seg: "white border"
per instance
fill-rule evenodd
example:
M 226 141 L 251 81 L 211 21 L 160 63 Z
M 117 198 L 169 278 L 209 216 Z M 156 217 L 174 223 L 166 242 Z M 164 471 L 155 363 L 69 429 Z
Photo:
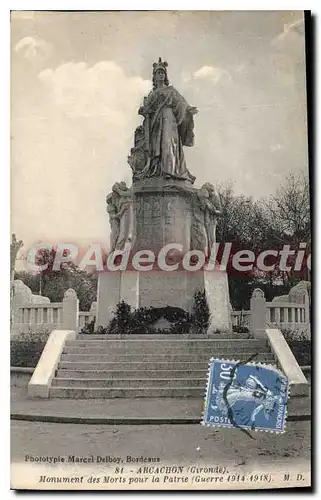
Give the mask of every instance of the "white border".
M 13 0 L 7 3 L 6 9 L 17 10 L 226 10 L 275 10 L 312 10 L 316 11 L 319 3 L 315 1 L 309 2 L 297 0 L 290 1 L 264 0 L 257 1 L 253 0 L 248 0 L 240 2 L 235 0 L 216 1 L 214 5 L 205 0 L 199 0 L 197 3 L 186 0 L 164 0 L 145 1 L 133 2 L 129 0 L 116 0 L 112 1 L 104 0 L 79 0 L 76 2 L 73 0 L 59 0 L 55 1 L 51 0 L 35 0 L 31 1 L 17 0 Z
M 111 2 L 100 0 L 74 2 L 69 0 L 49 1 L 40 0 L 29 2 L 28 0 L 10 1 L 2 0 L 0 8 L 1 64 L 1 77 L 2 90 L 0 94 L 2 99 L 0 107 L 1 111 L 1 146 L 0 150 L 2 158 L 1 173 L 1 186 L 2 192 L 0 197 L 1 207 L 0 211 L 2 234 L 0 249 L 2 266 L 0 271 L 2 324 L 2 341 L 5 345 L 1 346 L 2 389 L 1 394 L 4 405 L 1 414 L 1 421 L 2 441 L 8 452 L 5 456 L 1 453 L 0 469 L 1 473 L 2 499 L 14 494 L 8 491 L 9 485 L 9 427 L 8 417 L 10 409 L 9 392 L 9 337 L 7 327 L 9 323 L 9 265 L 5 266 L 9 257 L 10 230 L 9 219 L 10 208 L 9 195 L 9 173 L 10 157 L 8 140 L 9 134 L 9 84 L 10 72 L 9 53 L 10 39 L 9 10 L 18 10 L 123 10 L 127 9 L 148 10 L 151 6 L 151 2 L 133 2 L 121 0 Z M 318 15 L 321 9 L 319 1 L 306 2 L 294 0 L 290 1 L 260 0 L 240 2 L 236 0 L 226 0 L 210 5 L 217 10 L 300 10 L 307 9 Z M 313 288 L 315 313 L 314 338 L 314 351 L 317 347 L 319 360 L 321 342 L 317 342 L 317 335 L 321 327 L 318 313 L 321 309 L 321 299 L 317 289 L 321 279 L 321 266 L 315 266 L 320 255 L 321 215 L 321 203 L 315 199 L 314 251 L 318 248 L 317 256 L 315 254 L 313 263 L 317 270 L 314 274 Z M 153 10 L 194 10 L 195 2 L 181 1 L 153 0 Z M 317 68 L 316 72 L 317 82 L 320 81 L 320 37 L 317 30 L 321 28 L 317 18 L 315 47 Z M 317 186 L 321 186 L 319 162 L 315 156 L 315 168 L 314 181 Z M 209 1 L 197 0 L 197 10 L 208 10 Z M 315 149 L 319 141 L 321 132 L 316 127 L 315 142 Z M 316 111 L 316 120 L 320 113 L 319 102 L 315 97 Z M 315 370 L 318 380 L 315 385 L 321 380 L 321 370 Z M 315 189 L 313 189 L 314 198 L 318 197 Z M 320 431 L 317 439 L 320 446 Z M 320 398 L 316 399 L 320 405 Z M 172 495 L 167 493 L 166 497 Z M 109 497 L 114 495 L 109 493 Z

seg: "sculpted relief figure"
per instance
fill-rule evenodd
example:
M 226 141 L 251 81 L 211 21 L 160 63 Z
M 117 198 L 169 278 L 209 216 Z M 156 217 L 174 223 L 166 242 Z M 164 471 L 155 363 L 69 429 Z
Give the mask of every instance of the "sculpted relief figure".
M 205 183 L 201 189 L 203 193 L 202 201 L 204 205 L 205 217 L 205 227 L 207 236 L 208 250 L 208 256 L 210 253 L 213 245 L 216 241 L 216 230 L 218 217 L 221 212 L 221 205 L 220 200 L 213 185 L 210 183 Z
M 205 183 L 200 189 L 196 189 L 192 197 L 192 208 L 193 210 L 191 232 L 191 249 L 197 250 L 201 250 L 210 255 L 213 244 L 216 242 L 216 233 L 217 219 L 221 212 L 221 207 L 220 200 L 213 185 L 209 183 Z
M 167 74 L 167 63 L 160 60 L 153 64 L 153 89 L 145 99 L 138 113 L 144 117 L 143 128 L 138 130 L 139 138 L 135 136 L 135 145 L 128 160 L 133 170 L 133 181 L 147 177 L 161 177 L 187 180 L 193 183 L 195 178 L 187 169 L 183 150 L 183 146 L 194 146 L 194 135 L 193 130 L 194 126 L 193 117 L 198 111 L 196 107 L 190 106 L 184 98 L 169 82 Z M 143 140 L 144 146 L 138 145 L 139 140 Z
M 131 154 L 128 157 L 128 163 L 132 169 L 134 178 L 143 170 L 147 163 L 148 159 L 148 154 L 145 147 L 145 131 L 143 125 L 136 128 L 134 136 L 134 146 L 131 150 Z
M 202 200 L 201 194 L 201 190 L 197 189 L 193 194 L 191 200 L 192 212 L 191 235 L 191 250 L 200 250 L 203 252 L 207 252 L 207 236 L 205 226 L 205 206 Z
M 106 198 L 107 208 L 107 212 L 109 216 L 109 221 L 111 230 L 110 233 L 110 249 L 111 251 L 115 250 L 117 240 L 119 232 L 119 220 L 116 216 L 118 210 L 117 205 L 118 198 L 113 191 L 112 193 L 108 194 Z
M 107 205 L 107 211 L 109 215 L 109 219 L 111 228 L 110 241 L 110 251 L 123 249 L 126 243 L 131 243 L 133 238 L 133 213 L 132 190 L 127 187 L 125 182 L 123 182 L 113 184 L 112 193 L 109 194 L 106 199 Z

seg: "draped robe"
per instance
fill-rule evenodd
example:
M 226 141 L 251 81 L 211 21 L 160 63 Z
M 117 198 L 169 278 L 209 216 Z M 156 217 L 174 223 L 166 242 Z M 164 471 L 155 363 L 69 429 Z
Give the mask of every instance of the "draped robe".
M 193 130 L 194 126 L 193 117 L 187 102 L 173 86 L 167 86 L 151 91 L 144 103 L 144 121 L 146 150 L 148 151 L 149 160 L 145 168 L 139 173 L 139 177 L 165 176 L 188 180 L 193 183 L 195 178 L 187 169 L 183 150 L 183 146 L 193 146 L 194 142 L 194 135 Z

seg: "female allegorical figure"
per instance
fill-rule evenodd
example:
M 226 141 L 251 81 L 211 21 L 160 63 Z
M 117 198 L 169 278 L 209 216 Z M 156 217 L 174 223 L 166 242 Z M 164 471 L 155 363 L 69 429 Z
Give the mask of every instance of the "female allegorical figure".
M 126 183 L 122 181 L 122 182 L 113 184 L 112 193 L 109 194 L 106 199 L 111 229 L 110 240 L 110 251 L 123 249 L 127 243 L 131 243 L 133 234 L 133 213 L 132 194 L 131 190 L 127 188 Z
M 188 180 L 193 183 L 195 178 L 187 169 L 183 151 L 183 146 L 193 146 L 194 142 L 193 124 L 193 115 L 198 112 L 197 108 L 189 105 L 184 98 L 173 86 L 169 85 L 167 74 L 167 62 L 162 62 L 160 57 L 159 62 L 153 64 L 153 89 L 144 101 L 144 105 L 139 109 L 139 114 L 144 116 L 145 147 L 148 154 L 148 159 L 147 163 L 143 169 L 136 173 L 135 178 L 152 177 L 162 177 L 182 179 Z

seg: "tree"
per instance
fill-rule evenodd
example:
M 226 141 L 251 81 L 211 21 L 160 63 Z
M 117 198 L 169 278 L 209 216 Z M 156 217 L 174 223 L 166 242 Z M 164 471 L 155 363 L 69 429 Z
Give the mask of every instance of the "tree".
M 233 184 L 229 183 L 225 185 L 218 186 L 218 193 L 221 201 L 222 211 L 218 221 L 217 232 L 217 242 L 222 244 L 218 257 L 222 255 L 224 243 L 232 243 L 230 259 L 227 268 L 229 278 L 230 294 L 232 305 L 237 308 L 248 308 L 251 292 L 257 286 L 263 288 L 269 301 L 273 296 L 287 293 L 292 286 L 302 279 L 307 279 L 307 272 L 297 272 L 292 269 L 288 272 L 281 271 L 276 265 L 274 271 L 262 272 L 254 266 L 252 271 L 242 271 L 238 273 L 232 266 L 233 255 L 240 250 L 252 250 L 256 256 L 264 250 L 272 249 L 279 251 L 287 244 L 294 250 L 299 250 L 299 244 L 303 242 L 307 243 L 306 258 L 311 251 L 310 220 L 309 185 L 307 176 L 300 174 L 299 176 L 291 175 L 287 177 L 284 185 L 279 188 L 276 194 L 268 199 L 255 200 L 235 193 Z M 274 263 L 276 259 L 272 256 L 264 261 L 268 265 Z M 287 261 L 291 266 L 291 257 Z M 295 255 L 292 259 L 292 264 L 294 264 Z
M 309 276 L 306 264 L 306 260 L 311 250 L 311 231 L 309 181 L 307 175 L 302 172 L 297 176 L 290 174 L 286 179 L 285 184 L 278 189 L 276 195 L 272 196 L 265 203 L 269 219 L 269 225 L 274 233 L 278 235 L 278 245 L 281 247 L 286 244 L 290 245 L 292 249 L 298 251 L 300 248 L 300 243 L 306 243 L 306 252 L 305 260 L 302 272 L 297 272 L 293 269 L 294 257 L 288 259 L 290 271 L 280 273 L 284 282 L 288 282 L 291 287 L 301 279 L 308 279 Z
M 10 305 L 10 324 L 12 323 L 13 319 L 13 315 L 12 304 L 14 291 L 13 282 L 15 274 L 15 265 L 18 252 L 23 246 L 23 241 L 21 240 L 18 241 L 15 234 L 12 234 L 12 237 L 10 247 Z
M 310 204 L 309 187 L 309 182 L 307 176 L 302 173 L 297 177 L 291 173 L 286 179 L 285 183 L 277 192 L 275 196 L 272 196 L 266 204 L 270 218 L 270 222 L 273 229 L 282 234 L 282 240 L 290 243 L 297 248 L 300 242 L 305 242 L 310 244 L 311 240 Z
M 31 289 L 33 293 L 43 295 L 49 298 L 53 302 L 61 302 L 64 296 L 64 292 L 70 288 L 72 288 L 76 291 L 79 301 L 80 310 L 84 311 L 88 311 L 93 301 L 95 301 L 97 296 L 97 274 L 90 274 L 80 269 L 72 262 L 66 262 L 62 263 L 59 270 L 53 270 L 53 265 L 56 253 L 55 247 L 51 249 L 42 249 L 37 254 L 36 265 L 41 266 L 48 264 L 46 268 L 36 273 L 19 272 L 15 274 L 15 279 L 21 279 Z

